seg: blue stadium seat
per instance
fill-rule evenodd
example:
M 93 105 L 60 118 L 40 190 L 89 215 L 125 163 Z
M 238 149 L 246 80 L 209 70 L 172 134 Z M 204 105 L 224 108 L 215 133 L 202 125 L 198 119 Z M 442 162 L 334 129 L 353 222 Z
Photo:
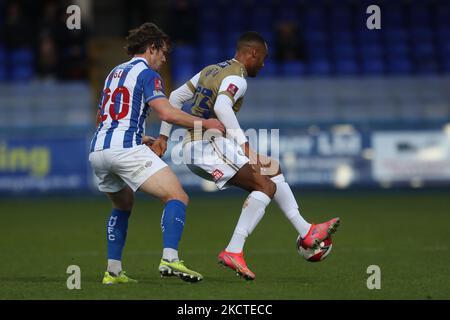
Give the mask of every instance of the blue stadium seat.
M 189 79 L 197 72 L 198 67 L 196 63 L 196 58 L 195 51 L 194 47 L 190 46 L 176 46 L 172 52 L 171 57 L 172 72 L 175 84 L 179 85 L 183 83 Z
M 305 11 L 304 16 L 304 27 L 307 31 L 316 30 L 325 30 L 327 22 L 325 10 L 323 8 L 317 7 L 316 8 L 312 8 Z
M 18 82 L 23 82 L 28 81 L 32 79 L 34 75 L 34 67 L 33 63 L 34 59 L 34 55 L 32 50 L 27 48 L 20 48 L 22 49 L 17 49 L 9 51 L 9 58 L 10 74 L 11 80 Z
M 298 6 L 299 4 L 299 0 L 283 0 L 282 5 L 283 3 L 283 7 L 287 7 L 287 8 L 295 10 Z M 272 4 L 275 5 L 277 4 L 277 1 L 275 1 L 271 0 Z
M 441 45 L 448 44 L 446 43 L 450 44 L 450 25 L 448 26 L 441 26 L 437 31 L 437 35 L 438 43 Z
M 406 21 L 404 12 L 405 8 L 404 8 L 400 5 L 396 3 L 391 4 L 393 5 L 387 5 L 391 3 L 386 3 L 384 9 L 385 10 L 381 9 L 382 13 L 381 18 L 382 22 L 382 26 L 389 29 L 397 27 L 401 27 L 405 25 Z
M 433 57 L 435 54 L 435 48 L 433 42 L 429 41 L 430 42 L 426 42 L 416 43 L 413 47 L 413 55 L 419 58 Z
M 441 46 L 441 52 L 446 55 L 450 55 L 450 42 L 442 45 Z
M 369 59 L 363 58 L 361 65 L 362 72 L 365 74 L 372 75 L 379 75 L 384 74 L 385 70 L 385 66 L 383 61 L 381 58 L 375 59 L 377 58 L 371 58 Z
M 410 21 L 415 25 L 423 26 L 427 26 L 431 24 L 431 15 L 429 6 L 418 3 L 414 4 L 410 7 L 409 16 Z
M 28 81 L 32 79 L 34 75 L 34 71 L 31 65 L 15 65 L 11 70 L 11 78 L 13 81 L 20 82 Z
M 175 64 L 181 63 L 181 64 L 185 62 L 189 63 L 194 61 L 196 52 L 195 48 L 191 46 L 186 46 L 182 45 L 184 46 L 175 46 L 171 54 L 173 60 Z
M 450 74 L 450 61 L 448 59 L 444 59 L 443 62 L 443 70 L 445 73 Z
M 433 38 L 433 30 L 429 27 L 420 26 L 418 27 L 412 27 L 410 30 L 411 37 L 414 41 L 418 42 L 422 41 L 426 41 Z
M 388 43 L 405 43 L 407 42 L 409 37 L 409 33 L 406 29 L 402 28 L 398 28 L 394 29 L 391 29 L 385 32 L 385 36 L 387 44 Z
M 280 75 L 286 77 L 294 77 L 304 75 L 306 70 L 305 65 L 304 63 L 297 61 L 291 61 L 289 62 L 285 62 L 280 64 Z
M 353 44 L 355 39 L 354 38 L 353 33 L 349 31 L 345 31 L 333 30 L 329 33 L 329 38 L 334 44 L 339 45 L 351 45 Z
M 408 56 L 409 52 L 409 48 L 406 44 L 400 43 L 398 44 L 393 44 L 386 47 L 386 55 L 389 57 L 399 57 L 403 59 L 404 58 Z
M 308 63 L 308 69 L 310 74 L 317 75 L 329 75 L 331 72 L 331 68 L 330 64 L 328 60 L 315 60 Z
M 173 66 L 172 71 L 173 81 L 175 85 L 175 87 L 177 87 L 181 85 L 187 81 L 198 72 L 201 71 L 196 68 L 194 64 L 185 63 L 175 66 Z
M 304 33 L 304 37 L 306 41 L 307 45 L 325 44 L 327 42 L 328 36 L 327 38 L 327 33 L 323 31 L 308 31 Z
M 32 50 L 27 48 L 22 48 L 24 49 L 17 49 L 10 51 L 10 56 L 11 64 L 24 64 L 31 65 L 33 62 L 34 55 Z
M 272 14 L 271 10 L 264 8 L 260 8 L 253 11 L 250 17 L 250 29 L 260 31 L 269 31 L 273 29 Z
M 230 32 L 225 35 L 225 39 L 222 39 L 222 41 L 225 40 L 224 44 L 226 48 L 235 47 L 236 45 L 236 43 L 239 38 L 241 34 L 241 32 Z
M 352 27 L 353 17 L 350 7 L 346 6 L 342 6 L 344 7 L 339 7 L 335 8 L 330 12 L 329 21 L 331 29 L 336 31 L 347 31 L 351 30 Z
M 226 49 L 221 51 L 221 59 L 222 61 L 230 59 L 234 57 L 236 52 L 236 48 L 235 46 L 231 46 L 227 48 Z
M 261 73 L 257 76 L 266 77 L 273 77 L 278 75 L 279 71 L 278 65 L 277 62 L 269 59 L 266 59 L 264 67 L 260 72 Z
M 246 17 L 244 13 L 244 11 L 239 8 L 236 9 L 232 8 L 227 14 L 226 20 L 225 18 L 223 22 L 224 24 L 224 29 L 228 32 L 241 32 L 244 30 L 248 29 L 247 25 L 248 25 Z
M 308 59 L 323 60 L 327 59 L 329 50 L 327 46 L 323 45 L 308 45 L 306 49 Z
M 335 65 L 335 69 L 337 74 L 344 75 L 353 75 L 358 74 L 359 70 L 358 66 L 355 60 L 353 59 L 337 59 Z
M 0 65 L 5 65 L 7 61 L 7 53 L 5 49 L 0 45 Z
M 421 59 L 416 59 L 414 64 L 417 73 L 420 74 L 426 75 L 435 74 L 439 72 L 439 66 L 436 60 L 433 58 L 425 59 L 427 58 L 423 58 Z
M 220 13 L 218 9 L 214 7 L 209 7 L 211 8 L 205 8 L 199 11 L 200 15 L 199 20 L 200 20 L 200 24 L 201 26 L 205 26 L 209 29 L 214 26 L 217 25 L 217 21 L 221 21 L 221 18 Z
M 413 70 L 413 67 L 411 62 L 410 59 L 406 58 L 401 58 L 397 59 L 393 58 L 387 61 L 388 68 L 388 72 L 391 74 L 411 74 Z
M 201 10 L 205 10 L 218 9 L 219 5 L 220 4 L 216 1 L 204 0 L 200 0 L 199 7 L 203 9 Z
M 200 53 L 200 67 L 204 67 L 210 64 L 216 63 L 220 60 L 222 59 L 220 50 L 221 51 L 219 47 L 217 47 L 213 46 L 203 47 Z
M 261 33 L 261 34 L 264 38 L 268 44 L 270 51 L 270 47 L 274 45 L 275 38 L 274 34 L 272 30 L 264 31 L 259 32 Z
M 363 45 L 359 47 L 361 54 L 362 58 L 367 59 L 372 59 L 381 58 L 383 54 L 383 50 L 384 51 L 382 46 L 375 44 L 369 44 L 367 45 Z
M 7 71 L 6 67 L 2 64 L 0 66 L 0 82 L 5 82 L 7 79 L 8 78 Z
M 301 20 L 300 19 L 298 12 L 299 11 L 292 7 L 287 6 L 283 2 L 283 7 L 279 9 L 279 10 L 274 16 L 274 23 L 277 24 L 281 22 L 293 22 L 297 23 Z
M 356 55 L 356 51 L 354 46 L 352 45 L 337 45 L 332 48 L 332 51 L 335 59 L 339 60 L 340 59 L 354 59 Z
M 447 68 L 444 64 L 450 54 L 450 2 L 435 0 L 426 1 L 416 0 L 405 1 L 341 0 L 340 6 L 331 6 L 331 0 L 317 0 L 313 1 L 301 0 L 249 0 L 233 3 L 226 0 L 211 1 L 199 0 L 200 24 L 205 26 L 200 33 L 200 51 L 197 57 L 189 60 L 200 65 L 229 58 L 233 55 L 235 43 L 242 31 L 252 29 L 261 32 L 268 42 L 270 52 L 274 50 L 274 33 L 279 22 L 291 21 L 297 24 L 304 37 L 308 63 L 300 67 L 295 64 L 291 68 L 281 64 L 277 67 L 272 63 L 268 63 L 264 75 L 287 74 L 309 73 L 326 76 L 335 71 L 339 74 L 384 74 L 432 73 Z M 373 4 L 379 4 L 382 10 L 382 30 L 370 30 L 366 29 L 367 7 Z M 180 53 L 181 58 L 186 59 L 186 53 Z
M 200 34 L 200 42 L 202 46 L 208 46 L 212 45 L 213 46 L 218 45 L 218 43 L 221 38 L 221 37 L 220 33 L 215 31 L 203 30 Z
M 379 44 L 381 41 L 382 36 L 381 38 L 382 33 L 381 30 L 368 30 L 365 26 L 363 29 L 356 32 L 357 41 L 361 44 L 364 45 L 370 45 Z
M 274 5 L 274 0 L 253 0 L 255 4 L 256 4 L 261 7 L 266 8 L 272 9 L 272 8 Z
M 436 8 L 435 13 L 433 16 L 433 20 L 435 20 L 436 21 L 438 25 L 444 25 L 448 26 L 448 24 L 450 20 L 450 3 L 442 1 L 438 2 Z

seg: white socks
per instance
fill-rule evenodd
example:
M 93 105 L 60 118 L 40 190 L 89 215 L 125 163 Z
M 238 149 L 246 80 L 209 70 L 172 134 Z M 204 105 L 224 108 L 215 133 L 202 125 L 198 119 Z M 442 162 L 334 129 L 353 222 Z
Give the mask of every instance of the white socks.
M 235 229 L 232 237 L 229 244 L 226 249 L 227 252 L 238 253 L 242 252 L 245 242 L 246 238 L 250 235 L 256 226 L 260 221 L 265 213 L 265 209 L 272 199 L 262 192 L 258 191 L 252 191 L 244 203 L 239 220 Z
M 230 242 L 226 249 L 227 252 L 238 253 L 242 252 L 246 239 L 251 233 L 262 218 L 265 212 L 265 209 L 271 200 L 266 194 L 258 191 L 255 191 L 250 194 L 245 202 L 238 222 Z M 276 184 L 277 189 L 273 199 L 276 201 L 280 208 L 295 228 L 302 238 L 306 236 L 311 226 L 300 214 L 298 205 L 291 189 L 285 180 L 283 173 L 270 179 Z
M 119 274 L 122 270 L 122 265 L 120 260 L 108 259 L 108 262 L 107 271 L 116 274 L 114 275 L 119 275 Z M 170 248 L 164 248 L 163 251 L 163 259 L 170 261 L 177 261 L 179 260 L 178 255 L 178 251 L 174 249 Z
M 170 248 L 164 248 L 163 251 L 163 256 L 162 258 L 170 262 L 174 261 L 178 261 L 179 259 L 178 255 L 178 251 L 174 249 Z
M 299 211 L 299 207 L 290 187 L 285 181 L 284 175 L 280 174 L 270 179 L 276 184 L 277 189 L 273 199 L 275 200 L 285 215 L 290 221 L 302 238 L 306 236 L 311 226 L 308 222 L 304 220 Z
M 112 273 L 116 275 L 120 275 L 119 274 L 122 270 L 122 265 L 120 260 L 108 259 L 108 262 L 107 271 Z

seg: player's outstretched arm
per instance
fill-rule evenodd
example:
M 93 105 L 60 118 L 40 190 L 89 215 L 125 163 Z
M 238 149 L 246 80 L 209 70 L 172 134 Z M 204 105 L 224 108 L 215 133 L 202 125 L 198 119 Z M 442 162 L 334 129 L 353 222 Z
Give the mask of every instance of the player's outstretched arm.
M 189 81 L 171 93 L 169 99 L 170 104 L 174 107 L 181 110 L 183 104 L 193 98 L 195 90 L 191 80 L 191 84 Z M 167 141 L 172 129 L 172 124 L 162 120 L 161 124 L 159 137 L 155 140 L 151 147 L 154 152 L 159 156 L 163 156 L 167 149 Z
M 176 108 L 181 110 L 184 103 L 192 99 L 194 95 L 194 90 L 192 84 L 188 85 L 188 83 L 186 83 L 170 93 L 169 100 L 170 104 Z M 172 124 L 168 123 L 169 122 L 162 121 L 160 129 L 160 136 L 169 137 L 172 128 Z
M 225 131 L 223 124 L 219 120 L 215 119 L 204 119 L 190 115 L 172 106 L 167 98 L 162 97 L 160 98 L 151 100 L 149 103 L 150 108 L 156 112 L 159 116 L 161 120 L 173 124 L 179 125 L 183 127 L 190 128 L 194 128 L 196 123 L 201 123 L 202 128 L 207 129 L 215 129 L 221 131 L 223 134 Z

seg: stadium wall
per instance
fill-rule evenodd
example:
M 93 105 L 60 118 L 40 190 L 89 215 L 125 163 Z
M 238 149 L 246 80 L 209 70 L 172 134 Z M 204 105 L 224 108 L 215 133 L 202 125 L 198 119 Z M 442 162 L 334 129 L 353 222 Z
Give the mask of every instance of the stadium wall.
M 446 89 L 450 84 L 449 77 L 427 77 L 423 78 L 351 78 L 291 80 L 281 79 L 250 80 L 245 102 L 239 117 L 244 129 L 272 129 L 250 140 L 254 147 L 272 138 L 279 138 L 279 157 L 286 178 L 294 187 L 351 188 L 364 186 L 388 188 L 397 187 L 450 186 L 450 97 Z M 66 192 L 95 192 L 95 181 L 87 160 L 89 143 L 94 130 L 93 118 L 95 111 L 91 90 L 85 83 L 66 84 L 13 86 L 0 86 L 0 112 L 8 117 L 0 117 L 0 194 L 48 194 Z M 188 190 L 215 190 L 215 186 L 195 176 L 179 161 L 180 145 L 172 140 L 165 158 Z M 159 127 L 155 122 L 148 132 L 153 135 L 157 134 Z M 269 147 L 269 153 L 276 151 Z

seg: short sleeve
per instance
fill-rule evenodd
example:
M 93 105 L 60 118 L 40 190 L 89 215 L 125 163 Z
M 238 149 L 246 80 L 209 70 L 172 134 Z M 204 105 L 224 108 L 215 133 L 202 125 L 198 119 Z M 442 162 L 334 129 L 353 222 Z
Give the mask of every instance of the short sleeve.
M 163 82 L 159 74 L 155 72 L 150 69 L 144 69 L 139 76 L 143 87 L 143 89 L 145 104 L 152 100 L 158 98 L 162 98 L 162 97 L 166 98 Z
M 221 84 L 219 90 L 218 94 L 224 94 L 228 96 L 233 102 L 234 104 L 239 98 L 243 97 L 246 91 L 247 87 L 247 83 L 245 79 L 245 78 L 239 76 L 233 75 L 232 76 L 228 76 L 223 79 Z
M 195 93 L 196 87 L 198 83 L 200 76 L 201 72 L 199 72 L 188 81 L 187 80 L 186 84 L 188 87 L 192 92 L 193 93 Z

